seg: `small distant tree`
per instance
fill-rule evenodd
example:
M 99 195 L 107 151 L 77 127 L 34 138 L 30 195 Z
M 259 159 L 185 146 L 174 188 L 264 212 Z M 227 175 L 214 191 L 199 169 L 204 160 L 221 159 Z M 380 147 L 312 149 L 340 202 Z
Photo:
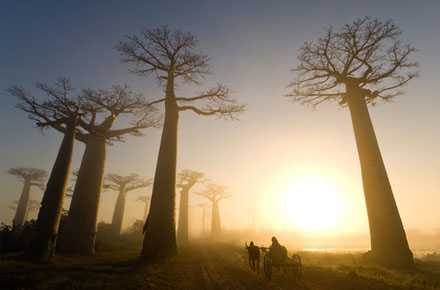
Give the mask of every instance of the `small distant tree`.
M 177 186 L 180 190 L 180 197 L 179 216 L 177 234 L 177 239 L 180 244 L 184 244 L 188 242 L 189 238 L 189 193 L 192 188 L 198 183 L 203 181 L 204 177 L 204 173 L 186 169 L 188 170 L 182 170 L 178 175 L 178 179 Z
M 191 84 L 199 84 L 201 79 L 209 72 L 208 57 L 196 51 L 197 41 L 196 37 L 189 32 L 173 31 L 164 26 L 156 29 L 146 30 L 139 35 L 131 35 L 117 45 L 117 50 L 121 53 L 122 61 L 131 64 L 133 72 L 142 76 L 153 75 L 164 88 L 164 97 L 152 102 L 152 104 L 164 103 L 165 112 L 163 129 L 152 191 L 151 206 L 144 230 L 144 241 L 141 256 L 145 259 L 152 259 L 172 255 L 177 252 L 175 222 L 175 197 L 178 121 L 180 112 L 189 111 L 202 116 L 212 115 L 224 118 L 231 118 L 244 110 L 245 106 L 237 104 L 235 100 L 229 97 L 229 91 L 225 86 L 220 84 L 199 94 L 188 97 L 177 96 L 175 91 L 177 83 L 181 81 Z
M 29 207 L 30 197 L 30 193 L 31 187 L 35 186 L 41 189 L 44 189 L 44 181 L 48 173 L 44 170 L 33 168 L 27 168 L 19 167 L 9 169 L 8 173 L 16 177 L 23 182 L 23 186 L 22 193 L 19 199 L 17 204 L 15 216 L 13 220 L 13 227 L 15 228 L 23 226 L 27 218 Z
M 60 250 L 65 253 L 91 255 L 95 253 L 96 228 L 99 203 L 103 180 L 107 146 L 117 141 L 124 141 L 127 135 L 141 136 L 143 129 L 158 126 L 159 120 L 153 107 L 148 104 L 143 96 L 130 90 L 127 86 L 114 86 L 109 90 L 96 90 L 90 89 L 84 90 L 82 94 L 87 103 L 87 119 L 80 123 L 81 133 L 76 134 L 77 139 L 85 144 L 85 151 L 81 163 L 71 202 L 67 219 L 61 240 Z M 116 128 L 118 119 L 124 119 L 125 123 L 129 122 L 128 126 L 121 128 Z
M 149 208 L 151 197 L 146 195 L 144 196 L 139 196 L 137 199 L 138 202 L 142 202 L 144 205 L 144 214 L 143 219 L 145 222 L 148 214 Z
M 118 192 L 118 195 L 116 203 L 113 214 L 112 223 L 112 230 L 115 234 L 119 235 L 121 233 L 124 215 L 125 210 L 125 206 L 126 196 L 128 192 L 138 189 L 148 187 L 152 183 L 150 179 L 146 179 L 141 177 L 136 174 L 132 174 L 127 176 L 123 176 L 115 174 L 108 174 L 106 177 L 106 182 L 104 187 Z
M 227 192 L 225 186 L 220 185 L 212 183 L 208 183 L 203 191 L 196 193 L 199 195 L 206 198 L 211 202 L 212 206 L 211 215 L 212 213 L 211 226 L 211 235 L 214 237 L 218 237 L 221 233 L 221 223 L 219 206 L 219 202 L 224 199 L 225 199 L 231 196 Z
M 400 88 L 416 77 L 417 73 L 414 69 L 418 64 L 411 59 L 415 50 L 411 45 L 405 44 L 400 40 L 401 30 L 391 21 L 384 22 L 370 17 L 363 17 L 343 26 L 338 31 L 331 28 L 318 40 L 305 43 L 299 51 L 298 66 L 294 70 L 297 74 L 297 78 L 291 85 L 293 91 L 290 95 L 298 102 L 315 106 L 328 101 L 336 101 L 350 110 L 360 161 L 366 203 L 370 227 L 372 255 L 377 262 L 392 266 L 407 267 L 413 265 L 413 256 L 409 248 L 403 225 L 398 211 L 370 117 L 367 105 L 390 100 L 401 93 Z
M 207 229 L 206 231 L 207 225 L 207 219 L 208 217 L 207 212 L 209 205 L 208 203 L 204 202 L 197 204 L 196 206 L 202 209 L 202 236 L 205 236 L 207 233 Z

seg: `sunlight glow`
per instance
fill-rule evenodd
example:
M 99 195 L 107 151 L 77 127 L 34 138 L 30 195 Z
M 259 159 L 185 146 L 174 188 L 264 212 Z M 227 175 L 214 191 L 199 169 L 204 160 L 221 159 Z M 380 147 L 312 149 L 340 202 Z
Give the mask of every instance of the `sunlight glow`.
M 357 220 L 358 215 L 364 214 L 362 207 L 362 200 L 354 200 L 360 197 L 353 194 L 339 178 L 322 172 L 304 171 L 300 173 L 289 174 L 272 181 L 272 184 L 268 190 L 271 194 L 265 194 L 261 197 L 262 201 L 260 208 L 260 216 L 263 222 L 270 227 L 275 229 L 299 232 L 308 235 L 332 235 L 356 230 L 358 221 L 350 220 L 350 216 Z
M 322 177 L 318 176 L 307 176 L 296 180 L 287 186 L 287 190 L 279 195 L 282 203 L 283 212 L 289 224 L 305 232 L 325 232 L 337 230 L 342 223 L 342 217 L 345 204 L 342 194 L 334 184 Z

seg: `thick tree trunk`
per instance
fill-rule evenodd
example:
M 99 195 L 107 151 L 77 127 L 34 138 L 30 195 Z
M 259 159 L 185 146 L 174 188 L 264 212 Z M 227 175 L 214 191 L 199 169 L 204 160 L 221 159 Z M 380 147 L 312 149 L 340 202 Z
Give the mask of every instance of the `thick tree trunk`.
M 54 165 L 44 193 L 40 209 L 38 215 L 35 234 L 28 250 L 29 256 L 40 261 L 48 261 L 54 255 L 58 231 L 66 187 L 70 170 L 75 134 L 75 124 L 73 123 L 68 126 L 61 145 Z
M 144 219 L 143 217 L 144 223 L 147 219 L 148 213 L 149 212 L 150 202 L 149 200 L 146 200 L 144 210 Z
M 85 255 L 93 255 L 95 251 L 96 225 L 100 195 L 102 187 L 106 152 L 106 143 L 104 138 L 90 134 L 87 138 L 85 152 L 82 160 L 69 211 L 69 213 L 63 233 L 60 237 L 61 251 L 65 253 Z
M 121 189 L 118 195 L 113 215 L 112 220 L 112 230 L 117 236 L 121 233 L 124 215 L 125 210 L 126 192 L 124 188 L 121 188 Z
M 212 207 L 212 212 L 211 229 L 211 233 L 213 237 L 218 237 L 221 233 L 221 225 L 219 207 L 219 203 L 218 201 L 214 201 Z
M 365 99 L 359 89 L 350 89 L 349 94 L 348 103 L 351 114 L 361 167 L 362 177 L 367 210 L 370 228 L 371 246 L 371 253 L 373 258 L 378 262 L 385 265 L 395 267 L 409 267 L 413 266 L 413 255 L 409 248 L 406 236 L 383 161 L 369 114 Z
M 24 185 L 22 191 L 22 193 L 19 199 L 14 219 L 13 220 L 13 227 L 16 228 L 23 226 L 26 221 L 28 212 L 28 209 L 30 197 L 31 179 L 25 179 L 24 181 Z
M 180 245 L 183 245 L 188 243 L 189 239 L 189 217 L 188 213 L 189 191 L 183 188 L 180 194 L 179 216 L 178 224 L 177 239 Z
M 167 85 L 165 107 L 165 117 L 155 174 L 149 213 L 144 228 L 144 235 L 143 248 L 141 254 L 141 258 L 145 260 L 150 260 L 174 255 L 177 253 L 175 220 L 175 194 L 176 172 L 177 145 L 178 113 L 178 108 L 175 100 L 174 91 L 174 86 L 171 73 Z

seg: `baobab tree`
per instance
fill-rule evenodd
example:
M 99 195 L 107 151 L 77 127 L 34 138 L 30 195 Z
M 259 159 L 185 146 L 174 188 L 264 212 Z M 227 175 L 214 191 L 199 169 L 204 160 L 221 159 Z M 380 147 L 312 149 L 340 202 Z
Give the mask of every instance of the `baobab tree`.
M 298 66 L 294 70 L 297 74 L 297 79 L 291 84 L 293 91 L 290 95 L 295 101 L 316 106 L 327 101 L 336 101 L 342 106 L 347 106 L 351 115 L 359 156 L 371 238 L 371 256 L 381 264 L 404 267 L 413 265 L 413 256 L 409 248 L 405 232 L 395 201 L 368 110 L 368 105 L 390 100 L 401 93 L 400 88 L 418 75 L 415 69 L 418 64 L 411 59 L 415 50 L 410 44 L 405 44 L 400 40 L 401 30 L 391 21 L 384 22 L 370 17 L 364 17 L 342 27 L 336 31 L 331 28 L 317 41 L 306 42 L 299 51 Z
M 41 204 L 41 208 L 38 214 L 36 225 L 36 233 L 27 251 L 30 256 L 39 260 L 48 260 L 54 253 L 66 187 L 68 177 L 70 170 L 75 135 L 77 132 L 77 126 L 81 119 L 79 118 L 85 114 L 82 109 L 83 103 L 81 97 L 77 95 L 69 80 L 65 78 L 60 78 L 53 86 L 43 83 L 38 83 L 37 88 L 48 98 L 43 100 L 37 98 L 27 92 L 21 87 L 16 86 L 9 89 L 10 93 L 19 99 L 18 108 L 27 113 L 29 118 L 41 129 L 49 128 L 53 128 L 64 134 L 64 136 L 61 144 L 46 187 Z
M 200 192 L 197 192 L 197 194 L 208 199 L 212 203 L 211 216 L 212 214 L 211 223 L 211 237 L 218 237 L 221 233 L 221 222 L 219 206 L 219 202 L 224 199 L 230 196 L 227 192 L 225 186 L 220 185 L 212 183 L 206 185 L 204 190 Z
M 143 218 L 144 222 L 146 221 L 149 209 L 149 208 L 151 197 L 146 195 L 142 195 L 144 196 L 139 196 L 136 201 L 141 202 L 144 204 L 144 214 Z
M 115 174 L 108 174 L 106 177 L 106 182 L 104 186 L 106 189 L 110 189 L 118 192 L 118 195 L 116 203 L 113 214 L 112 223 L 112 230 L 117 236 L 121 233 L 124 215 L 125 209 L 126 196 L 128 192 L 138 189 L 147 187 L 151 185 L 151 180 L 143 178 L 136 174 L 132 174 L 127 176 L 123 176 Z
M 44 189 L 44 181 L 48 173 L 44 170 L 33 168 L 16 167 L 18 168 L 12 168 L 8 170 L 8 173 L 16 177 L 23 182 L 23 187 L 22 192 L 18 201 L 15 216 L 13 220 L 13 227 L 16 228 L 23 226 L 27 218 L 28 211 L 29 207 L 30 195 L 30 191 L 33 186 L 35 186 L 41 189 Z
M 74 254 L 93 255 L 95 250 L 96 229 L 99 201 L 103 179 L 107 145 L 117 141 L 124 141 L 126 135 L 141 136 L 144 128 L 157 127 L 159 120 L 152 105 L 147 104 L 144 97 L 132 91 L 126 86 L 114 86 L 109 90 L 95 90 L 91 89 L 83 90 L 82 96 L 87 102 L 86 109 L 88 113 L 87 119 L 80 123 L 81 132 L 76 134 L 76 138 L 85 144 L 85 151 L 81 163 L 70 206 L 68 215 L 62 237 L 60 248 L 62 252 Z M 121 118 L 132 120 L 127 127 L 115 129 L 116 121 Z
M 178 122 L 179 114 L 184 111 L 189 111 L 202 116 L 216 116 L 222 118 L 234 118 L 235 114 L 243 111 L 245 106 L 237 104 L 235 100 L 230 97 L 228 89 L 223 85 L 219 84 L 215 87 L 189 97 L 177 96 L 175 90 L 178 82 L 199 85 L 204 76 L 209 72 L 208 57 L 196 51 L 197 39 L 191 33 L 171 30 L 164 26 L 156 29 L 146 30 L 139 35 L 131 35 L 117 45 L 117 50 L 121 53 L 122 61 L 132 65 L 132 72 L 142 76 L 153 75 L 163 87 L 164 97 L 151 102 L 151 104 L 164 103 L 165 116 L 153 186 L 150 211 L 144 227 L 144 241 L 141 255 L 143 259 L 152 259 L 174 255 L 177 251 L 175 221 L 175 196 Z
M 209 204 L 204 202 L 197 204 L 196 206 L 202 209 L 202 215 L 201 219 L 202 223 L 202 236 L 205 236 L 207 232 L 206 227 L 207 229 L 207 212 Z
M 177 186 L 180 190 L 180 195 L 179 216 L 177 234 L 177 239 L 180 244 L 184 244 L 188 242 L 189 236 L 189 212 L 188 214 L 189 206 L 189 193 L 192 188 L 199 182 L 203 181 L 204 173 L 186 169 L 181 171 L 178 175 L 178 181 Z
M 31 200 L 33 199 L 29 200 L 27 213 L 28 215 L 33 212 L 38 211 L 40 207 L 40 202 L 36 200 Z M 18 202 L 19 204 L 18 200 L 16 201 L 14 201 L 12 205 L 8 208 L 12 210 L 15 211 L 17 210 Z

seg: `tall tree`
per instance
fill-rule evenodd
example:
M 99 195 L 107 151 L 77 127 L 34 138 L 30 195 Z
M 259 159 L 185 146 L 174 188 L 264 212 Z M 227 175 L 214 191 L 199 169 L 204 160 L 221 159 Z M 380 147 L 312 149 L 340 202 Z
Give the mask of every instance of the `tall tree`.
M 42 261 L 48 260 L 53 256 L 55 249 L 67 181 L 70 170 L 75 135 L 80 117 L 84 115 L 81 97 L 77 95 L 69 80 L 61 77 L 53 86 L 43 83 L 38 83 L 37 87 L 47 98 L 43 100 L 37 98 L 25 91 L 23 88 L 16 86 L 9 89 L 10 93 L 19 99 L 18 108 L 27 113 L 29 118 L 40 128 L 53 128 L 64 134 L 64 136 L 49 178 L 43 197 L 38 215 L 36 226 L 36 233 L 27 251 L 29 256 Z
M 89 255 L 93 255 L 95 250 L 96 227 L 99 202 L 103 179 L 107 145 L 117 141 L 124 141 L 125 135 L 142 136 L 141 129 L 158 126 L 158 119 L 152 106 L 148 105 L 142 96 L 133 92 L 126 86 L 114 86 L 109 90 L 96 90 L 88 89 L 83 91 L 83 96 L 88 105 L 86 109 L 89 114 L 88 118 L 79 124 L 82 131 L 76 134 L 76 138 L 85 144 L 85 151 L 81 163 L 70 206 L 68 215 L 61 239 L 60 250 L 65 253 Z M 127 127 L 115 129 L 116 121 L 120 118 L 131 119 L 131 123 Z
M 189 193 L 192 188 L 198 183 L 202 181 L 204 177 L 204 173 L 186 169 L 181 171 L 178 175 L 178 181 L 177 186 L 180 190 L 180 195 L 179 216 L 177 234 L 177 239 L 180 244 L 184 244 L 188 242 L 189 238 Z
M 199 84 L 200 80 L 209 72 L 208 57 L 196 51 L 197 39 L 191 33 L 179 31 L 173 31 L 164 26 L 159 28 L 143 31 L 139 36 L 135 35 L 128 36 L 126 40 L 119 43 L 117 48 L 121 55 L 123 61 L 132 65 L 132 71 L 142 76 L 147 75 L 152 75 L 163 85 L 164 97 L 151 103 L 164 103 L 165 111 L 164 122 L 153 186 L 150 211 L 144 229 L 144 239 L 141 257 L 145 259 L 154 259 L 172 255 L 177 252 L 175 222 L 175 196 L 178 122 L 180 111 L 190 111 L 198 115 L 206 116 L 213 115 L 225 118 L 230 118 L 244 110 L 244 106 L 237 104 L 235 100 L 229 97 L 228 90 L 225 86 L 219 84 L 216 87 L 190 97 L 176 96 L 176 84 L 180 81 L 191 84 Z
M 231 196 L 227 192 L 225 186 L 219 185 L 212 183 L 208 183 L 203 191 L 197 193 L 197 194 L 206 198 L 211 202 L 212 206 L 211 215 L 212 213 L 211 224 L 211 233 L 212 237 L 218 237 L 221 233 L 221 222 L 219 204 L 220 201 Z
M 148 214 L 149 208 L 151 197 L 146 195 L 142 195 L 144 196 L 139 196 L 137 199 L 137 201 L 144 203 L 144 213 L 143 220 L 146 221 Z
M 33 168 L 28 168 L 18 167 L 9 169 L 8 173 L 16 177 L 23 182 L 23 186 L 22 193 L 19 199 L 14 219 L 13 220 L 13 227 L 15 228 L 23 226 L 27 218 L 28 211 L 30 198 L 30 191 L 32 186 L 36 186 L 44 190 L 44 181 L 48 173 L 44 170 Z
M 106 183 L 104 187 L 118 192 L 118 195 L 116 203 L 113 214 L 112 223 L 112 230 L 115 234 L 119 235 L 121 233 L 124 215 L 125 209 L 126 196 L 128 192 L 138 189 L 147 187 L 151 185 L 151 180 L 143 178 L 136 174 L 132 174 L 127 176 L 123 176 L 115 174 L 108 174 L 106 177 Z
M 293 91 L 290 95 L 297 101 L 315 106 L 327 101 L 336 101 L 350 110 L 358 151 L 370 228 L 372 257 L 381 264 L 404 267 L 413 265 L 413 256 L 409 248 L 406 236 L 396 204 L 367 107 L 381 101 L 387 101 L 401 93 L 399 89 L 418 75 L 413 69 L 418 65 L 411 58 L 415 50 L 411 45 L 405 44 L 400 40 L 401 30 L 391 21 L 384 22 L 370 17 L 363 17 L 343 26 L 337 32 L 331 28 L 317 41 L 306 42 L 299 51 L 297 71 L 297 79 L 291 84 Z

